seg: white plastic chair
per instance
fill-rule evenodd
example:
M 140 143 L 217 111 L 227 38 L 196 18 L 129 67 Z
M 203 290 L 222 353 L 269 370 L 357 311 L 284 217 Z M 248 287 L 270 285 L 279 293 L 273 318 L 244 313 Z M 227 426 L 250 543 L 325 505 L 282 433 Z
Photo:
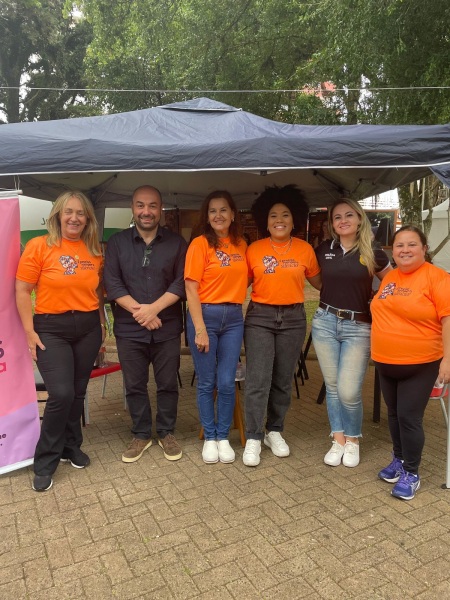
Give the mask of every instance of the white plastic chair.
M 430 396 L 430 400 L 439 400 L 447 429 L 447 443 L 446 466 L 446 480 L 444 484 L 441 485 L 442 489 L 450 489 L 450 431 L 449 424 L 450 404 L 449 385 L 445 384 L 442 388 L 434 387 Z

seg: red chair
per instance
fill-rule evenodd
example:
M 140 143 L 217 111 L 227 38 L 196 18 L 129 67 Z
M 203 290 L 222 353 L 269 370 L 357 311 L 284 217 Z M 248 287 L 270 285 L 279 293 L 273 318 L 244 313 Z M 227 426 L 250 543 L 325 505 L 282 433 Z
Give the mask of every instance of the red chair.
M 89 378 L 92 379 L 103 376 L 104 377 L 102 389 L 102 393 L 101 397 L 104 398 L 105 394 L 106 387 L 107 375 L 116 372 L 123 370 L 119 362 L 105 361 L 102 365 L 93 369 Z M 83 426 L 89 425 L 90 421 L 89 415 L 88 392 L 87 388 L 85 398 L 83 414 L 82 415 L 82 422 Z M 123 382 L 124 406 L 126 407 L 125 385 Z

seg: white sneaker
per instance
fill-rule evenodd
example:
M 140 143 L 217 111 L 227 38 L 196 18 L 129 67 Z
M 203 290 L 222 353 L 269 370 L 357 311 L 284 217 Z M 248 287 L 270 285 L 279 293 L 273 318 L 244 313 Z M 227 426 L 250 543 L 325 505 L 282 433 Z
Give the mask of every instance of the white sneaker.
M 243 455 L 243 461 L 244 465 L 249 466 L 257 466 L 260 462 L 261 444 L 261 440 L 249 439 L 246 443 L 245 449 Z
M 290 452 L 289 447 L 279 432 L 271 431 L 265 435 L 264 444 L 270 448 L 275 456 L 280 457 L 285 457 L 289 456 Z
M 344 446 L 340 444 L 335 440 L 333 440 L 331 449 L 327 453 L 324 458 L 324 463 L 331 466 L 338 466 L 341 462 L 342 458 L 344 454 Z
M 205 440 L 203 447 L 202 454 L 203 461 L 207 464 L 217 463 L 219 460 L 218 443 L 214 440 Z
M 235 453 L 228 440 L 218 440 L 218 455 L 220 462 L 225 463 L 230 463 L 234 462 L 235 458 Z
M 344 452 L 342 462 L 344 466 L 349 467 L 357 467 L 360 461 L 359 450 L 359 444 L 351 441 L 347 440 L 344 447 Z

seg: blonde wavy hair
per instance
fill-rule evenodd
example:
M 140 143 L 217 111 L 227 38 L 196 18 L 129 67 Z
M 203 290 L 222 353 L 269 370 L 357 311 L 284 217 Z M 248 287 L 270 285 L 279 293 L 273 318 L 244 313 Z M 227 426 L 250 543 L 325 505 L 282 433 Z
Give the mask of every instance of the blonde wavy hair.
M 333 213 L 336 207 L 341 204 L 346 204 L 356 212 L 360 219 L 360 222 L 357 230 L 355 244 L 349 252 L 352 253 L 359 251 L 364 264 L 367 268 L 370 275 L 373 276 L 375 273 L 376 265 L 372 243 L 372 233 L 370 221 L 359 203 L 352 199 L 348 198 L 341 198 L 332 205 L 328 212 L 328 218 L 329 232 L 334 240 L 340 242 L 339 236 L 336 233 L 333 226 Z
M 81 191 L 69 191 L 62 194 L 58 197 L 54 203 L 48 220 L 47 227 L 49 233 L 46 241 L 48 246 L 60 246 L 62 237 L 60 216 L 68 201 L 73 197 L 78 199 L 81 203 L 87 218 L 87 223 L 81 235 L 81 237 L 91 255 L 98 256 L 102 255 L 98 237 L 98 225 L 92 205 L 86 196 Z

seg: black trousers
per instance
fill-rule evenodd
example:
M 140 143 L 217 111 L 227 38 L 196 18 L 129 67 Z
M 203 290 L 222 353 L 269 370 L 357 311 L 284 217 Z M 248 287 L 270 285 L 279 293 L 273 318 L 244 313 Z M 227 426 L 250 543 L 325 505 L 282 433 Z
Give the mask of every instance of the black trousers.
M 393 451 L 395 456 L 404 461 L 404 470 L 416 474 L 420 464 L 425 439 L 423 427 L 423 416 L 435 381 L 438 375 L 441 359 L 433 362 L 421 364 L 399 365 L 374 362 L 379 373 L 381 390 L 388 409 L 388 420 L 390 432 L 393 443 Z
M 156 423 L 156 434 L 161 438 L 174 431 L 177 417 L 178 397 L 178 385 L 177 374 L 180 364 L 180 336 L 176 338 L 160 342 L 144 342 L 120 337 L 116 338 L 119 360 L 121 364 L 126 390 L 126 397 L 132 422 L 132 433 L 135 438 L 142 439 L 150 439 L 152 435 L 152 416 L 147 386 L 149 379 L 149 367 L 152 363 L 157 390 L 156 395 L 157 404 Z
M 40 437 L 35 451 L 34 462 L 34 472 L 38 475 L 52 475 L 55 471 L 62 455 L 70 454 L 71 450 L 78 448 L 82 445 L 81 416 L 87 385 L 102 339 L 99 311 L 89 312 L 71 311 L 61 314 L 38 314 L 34 316 L 34 327 L 45 347 L 45 352 L 37 347 L 37 365 L 46 387 L 48 395 L 43 417 Z

